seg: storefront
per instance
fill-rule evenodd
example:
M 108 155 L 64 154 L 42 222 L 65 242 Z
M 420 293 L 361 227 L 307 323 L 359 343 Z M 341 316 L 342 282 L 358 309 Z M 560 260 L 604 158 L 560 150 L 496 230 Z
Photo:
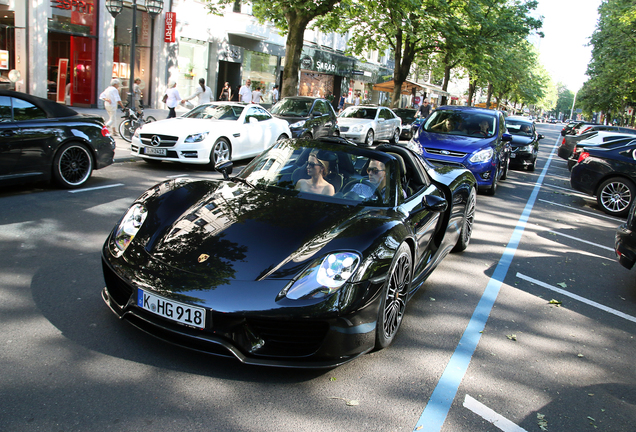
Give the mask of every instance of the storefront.
M 350 83 L 350 78 L 354 69 L 355 59 L 347 57 L 331 52 L 305 46 L 301 54 L 300 65 L 301 70 L 298 94 L 302 96 L 322 97 L 332 101 L 336 104 L 342 94 L 348 95 Z
M 47 48 L 47 98 L 71 105 L 88 106 L 95 104 L 96 94 L 96 67 L 98 9 L 96 6 L 97 0 L 87 0 L 72 2 L 60 0 L 50 0 L 50 14 L 48 20 Z
M 9 6 L 5 5 L 0 5 L 0 88 L 5 89 L 12 89 L 14 86 L 9 77 L 9 71 L 15 69 L 15 52 L 14 48 L 15 44 L 15 15 L 13 11 L 9 10 Z

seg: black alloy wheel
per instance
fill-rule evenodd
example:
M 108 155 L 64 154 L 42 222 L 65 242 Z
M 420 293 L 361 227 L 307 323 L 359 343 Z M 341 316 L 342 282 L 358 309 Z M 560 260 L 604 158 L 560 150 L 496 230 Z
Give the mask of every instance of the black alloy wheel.
M 505 165 L 505 167 L 501 175 L 501 180 L 506 180 L 508 175 L 509 170 L 510 158 L 507 158 Z
M 61 147 L 54 158 L 53 167 L 53 175 L 56 182 L 62 187 L 69 189 L 76 188 L 84 184 L 90 178 L 93 168 L 92 156 L 86 147 L 77 143 L 68 143 Z
M 474 188 L 471 188 L 471 191 L 467 200 L 459 238 L 452 252 L 460 252 L 465 250 L 469 245 L 472 234 L 475 217 L 476 201 L 476 193 Z
M 390 345 L 398 331 L 403 319 L 412 276 L 412 264 L 411 251 L 407 244 L 403 243 L 398 249 L 396 254 L 393 259 L 385 285 L 382 291 L 382 296 L 376 328 L 376 340 L 375 349 L 383 349 Z
M 499 166 L 497 166 L 497 168 L 493 176 L 491 186 L 487 189 L 486 190 L 486 194 L 490 196 L 494 196 L 496 192 L 498 184 L 499 172 Z

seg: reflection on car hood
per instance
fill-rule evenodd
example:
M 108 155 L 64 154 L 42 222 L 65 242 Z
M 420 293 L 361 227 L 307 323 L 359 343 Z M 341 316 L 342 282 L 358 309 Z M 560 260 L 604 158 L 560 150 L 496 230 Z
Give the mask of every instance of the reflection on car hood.
M 335 248 L 351 250 L 367 238 L 370 225 L 382 223 L 382 218 L 371 219 L 360 233 L 347 233 L 345 242 L 336 239 L 354 224 L 360 213 L 374 211 L 365 208 L 301 199 L 293 195 L 280 195 L 238 183 L 224 182 L 193 182 L 183 191 L 174 193 L 193 195 L 187 198 L 189 208 L 174 215 L 172 220 L 155 221 L 160 224 L 148 228 L 155 233 L 148 241 L 145 248 L 155 259 L 186 272 L 210 276 L 219 279 L 217 285 L 225 285 L 231 280 L 253 281 L 268 278 L 291 279 L 310 261 Z M 162 211 L 162 206 L 174 206 L 173 199 L 156 200 L 160 207 L 150 211 L 157 215 L 167 214 L 169 210 Z M 197 186 L 201 183 L 205 183 L 206 187 Z
M 339 125 L 344 126 L 352 126 L 358 124 L 370 123 L 374 121 L 372 120 L 366 119 L 352 118 L 348 118 L 338 117 L 337 121 Z
M 150 134 L 159 134 L 181 136 L 192 134 L 205 132 L 225 126 L 237 125 L 236 121 L 220 120 L 202 119 L 180 118 L 179 117 L 145 124 L 139 133 Z
M 482 147 L 488 144 L 494 140 L 494 137 L 488 138 L 470 137 L 459 135 L 451 135 L 426 132 L 421 131 L 418 141 L 422 147 L 425 147 L 469 152 Z
M 514 146 L 524 146 L 533 142 L 533 138 L 531 137 L 526 136 L 512 135 L 512 140 L 511 145 Z

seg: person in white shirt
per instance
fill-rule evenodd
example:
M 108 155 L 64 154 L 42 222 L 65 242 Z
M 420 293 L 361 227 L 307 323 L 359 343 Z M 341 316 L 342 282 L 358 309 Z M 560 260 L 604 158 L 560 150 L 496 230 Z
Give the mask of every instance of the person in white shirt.
M 181 103 L 185 103 L 185 102 L 194 98 L 194 97 L 198 97 L 198 101 L 197 106 L 202 104 L 211 102 L 213 99 L 212 92 L 210 87 L 205 85 L 205 81 L 202 77 L 199 80 L 199 85 L 194 92 L 195 93 L 181 101 Z
M 276 104 L 278 102 L 279 98 L 279 96 L 278 85 L 274 85 L 272 92 L 272 104 Z
M 109 116 L 109 118 L 105 125 L 110 131 L 111 135 L 115 136 L 115 129 L 114 124 L 117 118 L 116 110 L 118 105 L 123 109 L 124 107 L 119 94 L 119 88 L 121 84 L 120 79 L 112 79 L 109 87 L 108 87 L 101 93 L 99 98 L 104 101 L 104 106 Z
M 252 99 L 251 80 L 247 79 L 246 83 L 240 88 L 239 93 L 239 102 L 245 102 L 249 103 Z
M 137 77 L 134 81 L 133 88 L 133 104 L 134 108 L 137 113 L 141 113 L 141 104 L 142 94 L 140 84 L 141 86 L 141 79 Z
M 251 101 L 253 103 L 259 103 L 264 100 L 263 99 L 261 89 L 260 87 L 257 87 L 255 91 L 252 92 Z
M 361 100 L 360 95 L 359 93 L 356 93 L 353 99 L 354 106 L 356 106 L 360 105 Z
M 176 87 L 177 83 L 171 80 L 168 84 L 168 89 L 166 92 L 167 97 L 166 104 L 169 110 L 168 119 L 176 117 L 176 113 L 175 109 L 179 104 L 181 100 L 182 100 Z

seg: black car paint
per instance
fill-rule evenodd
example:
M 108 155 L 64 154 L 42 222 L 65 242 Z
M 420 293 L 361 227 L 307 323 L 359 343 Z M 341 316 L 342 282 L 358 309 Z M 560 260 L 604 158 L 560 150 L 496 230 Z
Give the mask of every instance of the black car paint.
M 33 119 L 16 120 L 0 122 L 0 184 L 20 184 L 39 181 L 50 181 L 53 177 L 53 162 L 58 151 L 68 143 L 77 143 L 89 150 L 93 161 L 93 169 L 101 169 L 113 163 L 115 143 L 112 137 L 101 135 L 104 124 L 102 117 L 93 115 L 79 114 L 70 108 L 42 98 L 13 91 L 0 91 L 0 97 L 23 100 L 39 108 L 46 117 Z
M 336 205 L 331 197 L 315 197 L 311 200 L 297 200 L 294 193 L 278 194 L 230 181 L 205 181 L 169 180 L 150 189 L 136 201 L 145 204 L 151 217 L 144 224 L 128 250 L 118 259 L 109 251 L 110 237 L 103 246 L 102 255 L 105 280 L 104 299 L 114 312 L 134 325 L 164 340 L 199 351 L 223 355 L 230 353 L 244 363 L 288 367 L 333 367 L 374 349 L 375 343 L 375 326 L 381 301 L 381 293 L 394 254 L 404 242 L 411 248 L 415 270 L 409 298 L 457 242 L 467 200 L 475 186 L 474 176 L 466 170 L 448 167 L 434 168 L 414 155 L 417 169 L 429 176 L 431 182 L 404 202 L 394 193 L 395 202 L 387 207 L 350 206 Z M 322 257 L 334 251 L 358 251 L 363 258 L 359 277 L 326 299 L 291 300 L 279 294 L 316 257 L 294 260 L 289 251 L 317 249 Z M 211 307 L 209 330 L 195 330 L 152 315 L 134 306 L 136 287 L 149 288 L 173 300 Z M 207 205 L 214 205 L 216 222 L 231 221 L 217 237 L 196 232 L 181 238 L 172 245 L 166 240 L 177 223 Z M 212 255 L 201 271 L 196 269 L 197 257 L 203 249 Z M 389 164 L 397 163 L 392 155 L 373 150 L 359 149 L 382 158 Z M 447 209 L 441 213 L 430 211 L 429 202 L 447 201 Z M 404 155 L 407 150 L 393 146 L 380 146 L 385 151 Z
M 616 231 L 615 238 L 615 250 L 618 261 L 622 266 L 628 269 L 632 269 L 636 260 L 636 204 L 632 204 L 626 223 L 619 226 Z
M 326 99 L 301 96 L 282 98 L 272 109 L 272 114 L 276 117 L 287 121 L 291 125 L 304 120 L 305 124 L 301 127 L 290 128 L 293 138 L 315 138 L 339 135 L 339 128 L 337 122 L 337 116 L 330 102 Z M 289 115 L 285 113 L 275 113 L 276 107 L 284 103 L 286 99 L 308 101 L 312 103 L 310 110 L 306 116 L 293 115 Z M 316 113 L 319 103 L 322 107 L 326 107 L 327 113 Z
M 417 110 L 408 108 L 397 108 L 392 110 L 396 115 L 402 119 L 402 128 L 400 138 L 406 140 L 411 139 L 414 133 L 413 125 L 416 120 Z

